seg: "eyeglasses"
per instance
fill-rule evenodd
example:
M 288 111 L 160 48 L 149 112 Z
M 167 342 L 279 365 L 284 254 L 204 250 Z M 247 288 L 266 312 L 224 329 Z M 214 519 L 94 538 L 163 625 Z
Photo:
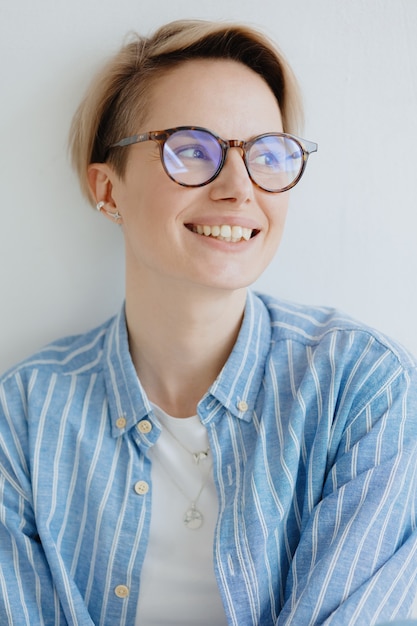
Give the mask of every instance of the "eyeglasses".
M 213 132 L 202 127 L 182 126 L 161 131 L 152 131 L 125 138 L 109 146 L 109 149 L 126 146 L 151 140 L 157 142 L 159 146 L 161 160 L 166 173 L 174 182 L 186 187 L 199 187 L 209 184 L 218 176 L 224 165 L 229 148 L 240 148 L 248 174 L 253 183 L 265 191 L 275 193 L 287 191 L 297 184 L 304 172 L 310 154 L 318 150 L 317 144 L 286 133 L 268 133 L 256 136 L 247 141 L 237 140 L 224 140 Z

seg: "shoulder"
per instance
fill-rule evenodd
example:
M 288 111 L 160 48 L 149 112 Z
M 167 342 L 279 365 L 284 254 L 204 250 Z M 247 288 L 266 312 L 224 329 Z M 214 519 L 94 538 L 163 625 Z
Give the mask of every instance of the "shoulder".
M 379 331 L 353 318 L 336 308 L 305 305 L 275 298 L 268 295 L 256 293 L 257 297 L 262 301 L 268 312 L 271 327 L 272 341 L 276 343 L 284 341 L 291 341 L 313 349 L 326 345 L 337 342 L 340 350 L 345 345 L 344 351 L 354 352 L 358 350 L 366 349 L 375 353 L 387 353 L 405 369 L 412 369 L 417 367 L 417 360 L 404 347 Z
M 289 397 L 299 397 L 307 407 L 308 401 L 313 396 L 322 408 L 326 402 L 341 414 L 345 408 L 351 416 L 358 415 L 365 407 L 379 403 L 383 405 L 397 403 L 399 412 L 406 411 L 410 419 L 416 420 L 417 414 L 414 409 L 417 401 L 417 364 L 415 358 L 402 346 L 378 331 L 352 318 L 334 308 L 300 305 L 258 294 L 268 313 L 271 329 L 271 340 L 267 370 L 272 378 L 288 391 Z
M 37 376 L 62 376 L 99 371 L 102 367 L 102 356 L 107 335 L 114 322 L 115 318 L 111 319 L 97 327 L 85 333 L 63 337 L 47 345 L 37 352 L 14 366 L 4 373 L 0 379 L 0 386 L 6 386 L 17 379 L 27 383 L 35 372 Z

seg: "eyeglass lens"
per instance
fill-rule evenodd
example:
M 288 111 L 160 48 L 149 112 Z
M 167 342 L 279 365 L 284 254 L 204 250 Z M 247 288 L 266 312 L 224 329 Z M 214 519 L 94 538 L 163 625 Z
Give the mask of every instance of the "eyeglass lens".
M 164 166 L 170 176 L 179 183 L 188 186 L 198 186 L 207 183 L 217 175 L 221 166 L 223 155 L 223 149 L 217 138 L 207 131 L 196 129 L 184 129 L 175 132 L 166 140 L 163 149 Z M 246 164 L 252 180 L 261 187 L 270 191 L 279 191 L 289 186 L 296 180 L 303 168 L 303 152 L 301 147 L 293 138 L 271 134 L 258 138 L 246 146 Z

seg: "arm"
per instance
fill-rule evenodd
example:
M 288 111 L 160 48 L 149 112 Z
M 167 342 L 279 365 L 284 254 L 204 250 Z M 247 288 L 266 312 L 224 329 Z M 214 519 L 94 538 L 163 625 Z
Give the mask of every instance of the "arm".
M 314 507 L 304 525 L 288 579 L 286 601 L 276 624 L 300 624 L 371 625 L 408 615 L 417 589 L 417 534 L 416 530 L 417 470 L 417 379 L 416 370 L 406 370 L 375 390 L 375 381 L 369 378 L 368 391 L 372 398 L 359 409 L 357 405 L 345 409 L 347 419 L 342 419 L 344 407 L 340 406 L 333 425 L 328 444 L 328 465 L 321 499 Z
M 26 404 L 22 387 L 16 382 L 9 380 L 5 386 L 0 388 L 0 624 L 27 624 L 33 626 L 40 624 L 55 624 L 62 615 L 51 575 L 37 531 L 31 492 L 31 485 L 28 455 L 28 434 L 25 408 Z
M 27 496 L 16 483 L 4 475 L 4 464 L 2 462 L 0 487 L 0 623 L 36 626 L 40 624 L 56 624 L 61 616 L 61 624 L 65 624 L 51 576 L 40 541 L 37 535 Z
M 0 624 L 21 626 L 56 625 L 92 626 L 92 621 L 74 581 L 66 570 L 58 550 L 51 537 L 39 537 L 36 519 L 36 506 L 32 491 L 32 473 L 37 471 L 32 465 L 30 453 L 31 421 L 36 420 L 37 408 L 31 406 L 26 395 L 26 385 L 19 372 L 0 383 Z

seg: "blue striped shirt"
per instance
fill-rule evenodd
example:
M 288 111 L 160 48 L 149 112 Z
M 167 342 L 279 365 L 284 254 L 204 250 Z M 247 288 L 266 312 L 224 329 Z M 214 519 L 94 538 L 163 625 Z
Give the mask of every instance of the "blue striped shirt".
M 240 335 L 220 375 L 198 405 L 198 415 L 207 429 L 214 460 L 214 478 L 220 503 L 213 555 L 216 578 L 230 626 L 309 624 L 369 625 L 407 616 L 417 589 L 417 365 L 405 351 L 382 336 L 331 309 L 304 307 L 249 293 Z M 124 311 L 91 333 L 58 341 L 6 374 L 0 383 L 0 625 L 132 625 L 135 620 L 141 573 L 149 530 L 152 492 L 151 463 L 146 452 L 157 440 L 161 430 L 135 372 L 129 352 Z

